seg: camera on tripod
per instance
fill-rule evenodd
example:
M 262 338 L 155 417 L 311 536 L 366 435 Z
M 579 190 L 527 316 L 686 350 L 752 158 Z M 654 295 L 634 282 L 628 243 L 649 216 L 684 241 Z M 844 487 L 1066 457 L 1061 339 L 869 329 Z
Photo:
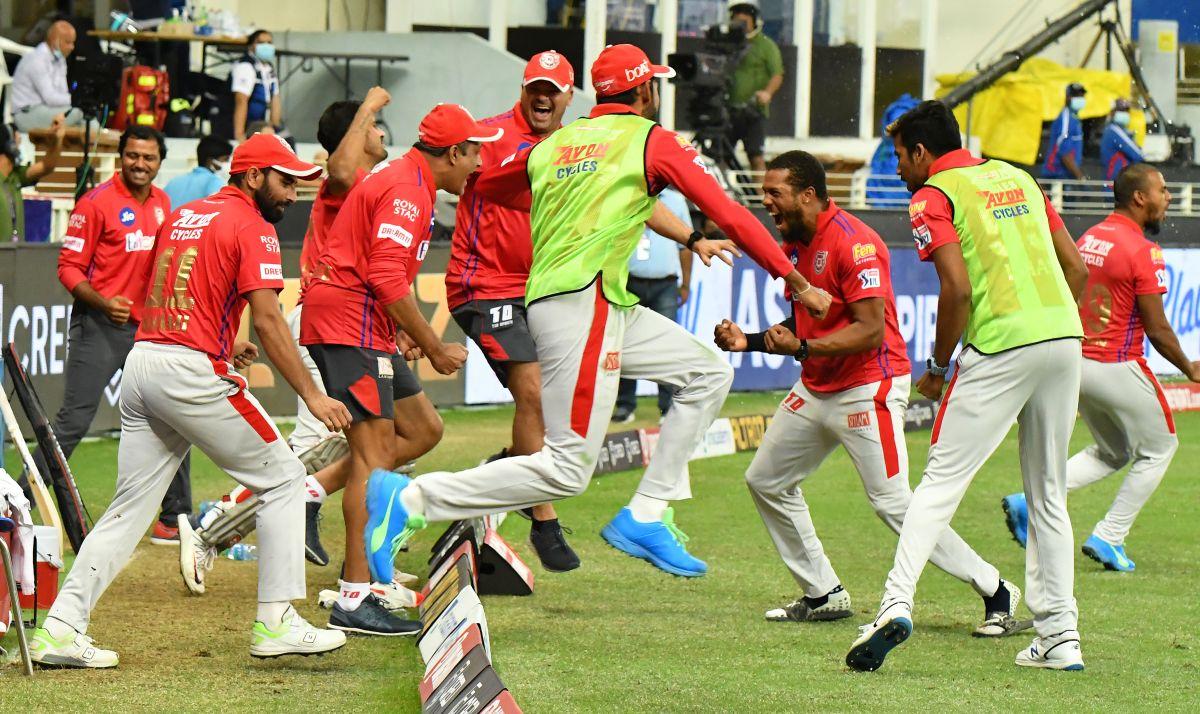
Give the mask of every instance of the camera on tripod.
M 71 103 L 89 118 L 99 118 L 116 106 L 118 100 L 121 78 L 124 65 L 121 57 L 100 52 L 87 56 L 76 51 L 71 57 L 68 67 L 68 85 L 71 89 Z
M 729 97 L 734 72 L 749 48 L 744 32 L 739 28 L 726 25 L 713 25 L 706 29 L 702 49 L 693 53 L 675 53 L 668 56 L 668 64 L 676 70 L 676 77 L 669 80 L 689 90 L 690 95 L 684 107 L 687 122 L 695 131 L 693 142 L 703 153 L 723 167 L 740 170 L 740 163 L 728 138 L 731 128 Z

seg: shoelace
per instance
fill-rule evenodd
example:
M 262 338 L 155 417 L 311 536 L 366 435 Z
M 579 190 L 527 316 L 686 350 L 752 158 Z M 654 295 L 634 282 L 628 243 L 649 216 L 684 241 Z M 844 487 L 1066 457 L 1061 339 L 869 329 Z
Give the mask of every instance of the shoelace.
M 669 507 L 663 512 L 662 523 L 674 537 L 679 544 L 683 544 L 688 542 L 689 538 L 674 522 L 674 515 L 673 508 Z
M 213 569 L 215 561 L 218 555 L 217 549 L 214 547 L 204 547 L 202 555 L 200 559 L 200 564 L 203 569 L 210 572 Z

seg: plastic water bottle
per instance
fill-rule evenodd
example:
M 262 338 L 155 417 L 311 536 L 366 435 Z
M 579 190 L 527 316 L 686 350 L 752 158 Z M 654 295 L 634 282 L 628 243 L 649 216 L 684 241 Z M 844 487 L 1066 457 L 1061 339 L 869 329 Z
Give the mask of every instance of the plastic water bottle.
M 206 500 L 201 502 L 199 506 L 199 514 L 201 518 L 210 510 L 218 505 L 219 501 L 210 500 Z
M 258 559 L 256 546 L 243 543 L 238 543 L 226 550 L 226 558 L 237 561 L 253 561 Z

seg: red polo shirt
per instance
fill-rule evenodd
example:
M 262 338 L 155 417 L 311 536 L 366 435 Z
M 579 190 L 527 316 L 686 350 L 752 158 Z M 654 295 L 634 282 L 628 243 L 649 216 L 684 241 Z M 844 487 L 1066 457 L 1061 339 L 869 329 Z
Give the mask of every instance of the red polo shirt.
M 235 187 L 227 186 L 210 197 L 189 203 L 171 215 L 162 230 L 154 252 L 152 288 L 145 301 L 145 318 L 136 336 L 136 340 L 184 346 L 202 352 L 219 361 L 228 361 L 249 292 L 260 289 L 282 290 L 284 286 L 279 243 L 274 227 L 263 218 L 253 200 Z
M 525 121 L 519 103 L 507 112 L 482 120 L 483 125 L 501 127 L 504 132 L 499 140 L 481 144 L 479 172 L 472 176 L 458 203 L 451 253 L 446 272 L 447 300 L 452 310 L 472 300 L 492 300 L 523 297 L 532 259 L 530 218 L 527 212 L 507 208 L 485 199 L 476 192 L 475 183 L 479 175 L 500 166 L 505 159 L 540 142 L 545 137 L 534 133 Z
M 85 280 L 105 298 L 121 295 L 132 300 L 130 322 L 136 324 L 142 319 L 142 304 L 145 294 L 149 262 L 154 255 L 155 235 L 171 210 L 169 196 L 159 188 L 151 186 L 149 195 L 143 204 L 136 201 L 118 173 L 80 198 L 72 212 L 59 256 L 58 279 L 69 292 Z
M 786 244 L 785 249 L 796 268 L 811 284 L 828 292 L 833 297 L 828 315 L 822 320 L 815 319 L 797 302 L 792 302 L 797 337 L 813 339 L 830 335 L 852 324 L 849 304 L 865 299 L 880 298 L 884 301 L 885 334 L 880 347 L 853 355 L 813 356 L 803 362 L 801 377 L 805 387 L 814 392 L 836 392 L 909 374 L 911 370 L 905 343 L 898 326 L 894 295 L 890 279 L 890 254 L 877 233 L 850 213 L 840 209 L 831 198 L 827 208 L 818 216 L 817 231 L 810 244 Z
M 376 166 L 348 196 L 333 223 L 324 248 L 316 261 L 315 274 L 306 292 L 301 321 L 301 344 L 339 344 L 394 353 L 397 327 L 384 307 L 406 297 L 428 251 L 434 214 L 436 187 L 428 162 L 415 148 L 399 158 Z
M 300 259 L 300 271 L 301 289 L 298 304 L 302 303 L 305 291 L 313 276 L 317 259 L 323 251 L 333 223 L 350 192 L 359 185 L 368 172 L 358 168 L 352 187 L 344 193 L 335 195 L 328 192 L 328 179 L 323 180 L 312 207 L 308 228 L 303 241 Z

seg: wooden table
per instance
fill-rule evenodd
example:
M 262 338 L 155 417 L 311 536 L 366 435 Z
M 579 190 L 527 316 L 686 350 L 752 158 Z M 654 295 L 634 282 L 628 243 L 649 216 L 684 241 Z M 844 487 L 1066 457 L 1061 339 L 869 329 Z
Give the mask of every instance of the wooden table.
M 247 38 L 222 35 L 200 35 L 193 33 L 167 33 L 152 31 L 142 31 L 135 33 L 106 30 L 89 30 L 88 35 L 110 43 L 115 41 L 124 43 L 145 42 L 155 43 L 155 66 L 161 65 L 160 45 L 164 42 L 182 42 L 189 43 L 198 42 L 202 44 L 200 73 L 204 73 L 207 65 L 208 47 L 231 48 L 241 52 L 247 44 Z

